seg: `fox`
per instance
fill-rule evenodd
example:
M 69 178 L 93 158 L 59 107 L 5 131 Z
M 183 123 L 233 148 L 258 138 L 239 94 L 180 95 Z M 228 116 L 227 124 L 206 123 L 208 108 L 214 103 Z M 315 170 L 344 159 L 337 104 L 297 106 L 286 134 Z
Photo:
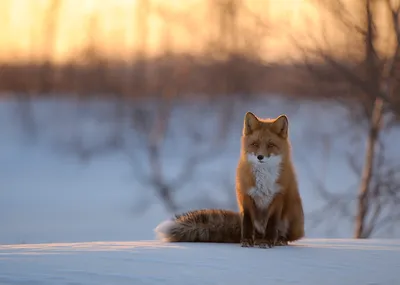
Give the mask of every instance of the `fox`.
M 258 246 L 262 248 L 287 245 L 304 237 L 304 212 L 298 184 L 292 157 L 292 149 L 289 134 L 289 120 L 287 115 L 283 114 L 275 118 L 260 118 L 251 112 L 246 112 L 244 119 L 241 138 L 241 148 L 236 170 L 236 198 L 239 212 L 221 209 L 198 209 L 175 215 L 172 219 L 162 222 L 155 228 L 158 238 L 168 242 L 203 242 L 226 243 L 240 243 L 242 247 L 249 247 Z

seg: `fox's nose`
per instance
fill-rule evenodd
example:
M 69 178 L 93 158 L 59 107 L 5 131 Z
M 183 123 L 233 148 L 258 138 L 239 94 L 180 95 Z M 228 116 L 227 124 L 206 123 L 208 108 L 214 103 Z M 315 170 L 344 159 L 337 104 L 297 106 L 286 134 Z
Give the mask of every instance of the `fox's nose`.
M 258 155 L 257 158 L 259 160 L 261 160 L 265 157 L 262 155 Z

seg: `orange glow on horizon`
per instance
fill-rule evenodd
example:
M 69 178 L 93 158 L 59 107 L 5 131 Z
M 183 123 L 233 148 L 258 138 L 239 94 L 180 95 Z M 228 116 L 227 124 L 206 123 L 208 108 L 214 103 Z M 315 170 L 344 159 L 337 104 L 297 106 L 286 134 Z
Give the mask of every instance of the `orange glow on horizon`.
M 216 0 L 171 0 L 167 1 L 159 0 L 148 0 L 150 4 L 147 27 L 143 26 L 138 7 L 147 0 L 2 0 L 0 4 L 0 23 L 2 27 L 0 31 L 0 60 L 8 59 L 21 60 L 50 58 L 56 61 L 62 61 L 77 56 L 77 52 L 82 50 L 85 46 L 94 45 L 105 55 L 126 58 L 141 49 L 145 49 L 147 55 L 151 56 L 160 53 L 167 47 L 171 50 L 178 52 L 185 51 L 195 53 L 203 50 L 215 31 L 215 21 L 210 20 L 211 14 L 209 4 Z M 274 28 L 267 32 L 268 36 L 268 41 L 263 54 L 277 58 L 284 58 L 289 54 L 294 54 L 295 50 L 288 37 L 289 33 L 299 38 L 304 37 L 311 31 L 317 31 L 319 18 L 319 13 L 309 0 L 244 0 L 246 7 L 261 20 L 268 19 L 274 23 Z M 239 23 L 245 25 L 255 20 L 245 16 L 237 18 Z M 168 15 L 164 20 L 162 15 Z

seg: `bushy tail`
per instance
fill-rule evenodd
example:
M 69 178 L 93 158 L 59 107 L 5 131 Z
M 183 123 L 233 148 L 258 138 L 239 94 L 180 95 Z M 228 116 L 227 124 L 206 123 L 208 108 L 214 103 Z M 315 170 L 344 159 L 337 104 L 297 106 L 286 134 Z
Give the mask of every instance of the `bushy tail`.
M 241 225 L 239 213 L 227 210 L 203 209 L 186 212 L 182 214 L 176 215 L 174 219 L 165 221 L 161 223 L 156 227 L 155 231 L 157 234 L 158 238 L 170 242 L 205 242 L 228 243 L 239 243 L 241 234 Z

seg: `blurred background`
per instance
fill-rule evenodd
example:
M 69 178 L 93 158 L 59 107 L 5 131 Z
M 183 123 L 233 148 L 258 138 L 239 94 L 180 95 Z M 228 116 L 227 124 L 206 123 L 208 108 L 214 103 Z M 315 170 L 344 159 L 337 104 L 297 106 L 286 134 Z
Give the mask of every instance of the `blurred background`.
M 398 0 L 364 0 L 356 1 L 334 0 L 125 0 L 1 0 L 0 9 L 0 243 L 19 243 L 153 239 L 156 225 L 176 213 L 198 208 L 220 208 L 236 210 L 235 178 L 244 114 L 249 110 L 261 117 L 274 117 L 287 113 L 295 163 L 305 212 L 307 237 L 399 237 L 400 205 L 399 121 L 400 109 L 400 4 Z

